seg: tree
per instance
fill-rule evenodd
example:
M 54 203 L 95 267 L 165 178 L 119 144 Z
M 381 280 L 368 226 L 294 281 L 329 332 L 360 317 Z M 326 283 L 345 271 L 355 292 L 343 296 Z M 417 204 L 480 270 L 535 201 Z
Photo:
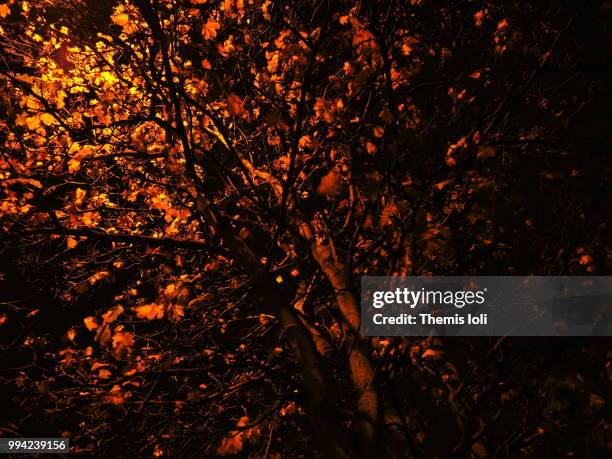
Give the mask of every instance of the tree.
M 10 381 L 18 381 L 15 391 L 73 437 L 76 448 L 101 455 L 122 448 L 159 455 L 297 453 L 302 443 L 335 457 L 374 457 L 380 450 L 393 457 L 428 454 L 436 448 L 427 416 L 439 402 L 452 417 L 445 430 L 456 453 L 484 456 L 491 447 L 507 452 L 534 446 L 547 429 L 536 424 L 543 411 L 529 412 L 526 429 L 500 441 L 502 413 L 512 419 L 532 396 L 529 388 L 501 390 L 494 383 L 515 380 L 499 370 L 490 382 L 484 375 L 487 362 L 459 364 L 444 356 L 442 341 L 410 339 L 366 339 L 359 334 L 358 276 L 367 275 L 599 273 L 609 257 L 602 237 L 606 223 L 604 142 L 610 121 L 600 116 L 608 105 L 609 61 L 602 60 L 609 42 L 605 24 L 594 20 L 603 6 L 493 4 L 467 1 L 440 8 L 426 2 L 313 2 L 166 0 L 105 1 L 53 0 L 2 4 L 1 118 L 2 229 L 6 256 L 17 261 L 5 274 L 16 282 L 6 292 L 19 297 L 2 317 L 12 333 L 6 349 L 16 350 Z M 589 380 L 589 410 L 600 410 L 600 380 Z M 422 405 L 419 380 L 441 392 Z M 467 345 L 501 356 L 503 340 L 491 346 L 473 341 Z M 602 346 L 588 347 L 594 366 L 600 362 Z M 486 397 L 502 397 L 503 405 L 497 413 Z M 143 436 L 131 438 L 121 427 L 131 425 Z M 596 24 L 599 38 L 582 35 Z M 400 395 L 394 377 L 408 385 Z

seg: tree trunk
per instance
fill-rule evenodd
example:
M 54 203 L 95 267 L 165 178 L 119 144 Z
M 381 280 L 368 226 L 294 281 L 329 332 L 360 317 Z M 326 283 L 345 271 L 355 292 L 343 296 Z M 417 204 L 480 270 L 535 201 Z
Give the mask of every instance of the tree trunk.
M 359 305 L 355 296 L 350 288 L 349 277 L 345 266 L 337 256 L 333 242 L 329 237 L 321 238 L 316 237 L 310 225 L 303 222 L 300 226 L 300 233 L 310 244 L 312 255 L 333 287 L 337 303 L 343 322 L 343 329 L 347 338 L 346 347 L 353 383 L 357 393 L 356 417 L 353 425 L 354 429 L 360 440 L 362 455 L 367 458 L 375 455 L 379 444 L 381 429 L 381 415 L 380 400 L 375 383 L 375 374 L 371 359 L 371 348 L 362 338 L 359 333 L 361 319 Z

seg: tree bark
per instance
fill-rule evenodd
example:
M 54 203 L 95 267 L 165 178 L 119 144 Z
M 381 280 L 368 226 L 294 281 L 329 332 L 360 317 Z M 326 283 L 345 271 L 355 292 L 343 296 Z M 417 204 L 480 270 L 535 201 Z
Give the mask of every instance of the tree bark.
M 375 372 L 372 364 L 370 346 L 362 338 L 359 333 L 361 319 L 359 305 L 355 296 L 350 287 L 349 277 L 346 267 L 337 256 L 334 244 L 330 237 L 320 238 L 315 235 L 312 226 L 302 221 L 300 225 L 300 233 L 310 245 L 312 255 L 329 281 L 334 290 L 338 308 L 343 320 L 343 328 L 346 338 L 346 347 L 353 383 L 357 393 L 356 418 L 352 424 L 361 444 L 361 449 L 363 457 L 371 457 L 375 455 L 380 442 L 381 424 L 381 414 L 380 399 L 375 381 Z
M 251 278 L 261 299 L 274 310 L 295 355 L 303 380 L 308 402 L 308 413 L 311 423 L 326 456 L 337 458 L 353 458 L 358 457 L 345 431 L 342 427 L 334 405 L 335 399 L 330 392 L 330 385 L 315 345 L 310 334 L 291 305 L 291 301 L 285 299 L 283 293 L 270 274 L 259 261 L 254 253 L 238 236 L 235 230 L 226 219 L 217 219 L 216 229 L 235 259 L 240 262 Z

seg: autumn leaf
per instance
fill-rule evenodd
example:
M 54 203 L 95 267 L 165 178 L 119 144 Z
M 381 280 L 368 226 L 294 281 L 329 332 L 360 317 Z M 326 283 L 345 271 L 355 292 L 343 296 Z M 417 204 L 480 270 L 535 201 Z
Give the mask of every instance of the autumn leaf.
M 111 282 L 114 278 L 114 276 L 108 271 L 100 271 L 92 275 L 88 280 L 89 284 L 91 285 L 95 285 L 99 283 L 104 280 L 108 281 L 106 282 Z
M 109 379 L 111 375 L 111 371 L 105 368 L 103 368 L 98 371 L 98 375 L 100 378 L 101 379 Z
M 227 99 L 227 103 L 228 109 L 231 114 L 235 116 L 241 116 L 245 110 L 243 101 L 240 97 L 233 93 L 231 93 Z
M 151 303 L 131 308 L 136 314 L 138 318 L 150 320 L 157 319 L 161 319 L 164 314 L 164 310 L 163 306 L 155 303 Z
M 123 331 L 123 326 L 117 326 L 112 338 L 112 346 L 114 350 L 114 355 L 118 358 L 123 358 L 126 354 L 130 352 L 131 347 L 134 345 L 135 341 L 132 333 Z
M 180 321 L 184 316 L 184 308 L 180 304 L 176 304 L 175 303 L 168 305 L 167 310 L 168 315 L 170 319 L 176 322 L 176 321 Z
M 1 18 L 5 18 L 10 12 L 10 8 L 8 4 L 4 4 L 0 5 L 0 16 Z
M 236 427 L 240 427 L 242 429 L 231 431 L 227 437 L 222 440 L 220 445 L 217 449 L 216 453 L 220 456 L 236 455 L 241 452 L 246 441 L 255 440 L 262 434 L 258 426 L 246 427 L 249 423 L 249 419 L 248 416 L 243 416 L 237 422 Z
M 54 116 L 48 113 L 43 113 L 40 117 L 41 122 L 46 125 L 51 125 L 55 123 L 56 121 Z
M 120 13 L 122 14 L 117 14 L 112 16 L 112 22 L 120 26 L 125 26 L 129 23 L 130 19 L 129 15 L 124 13 Z
M 377 148 L 373 143 L 369 142 L 367 142 L 366 145 L 366 149 L 368 153 L 372 155 L 376 153 L 377 153 L 378 149 Z
M 113 22 L 118 25 L 122 27 L 123 32 L 126 34 L 130 34 L 134 33 L 137 29 L 137 23 L 131 19 L 128 14 L 122 13 L 112 17 Z
M 447 187 L 453 184 L 455 180 L 453 179 L 448 179 L 435 184 L 434 187 L 434 188 L 438 190 L 442 190 Z
M 84 318 L 84 323 L 86 327 L 89 331 L 92 331 L 98 328 L 97 318 L 93 317 L 89 316 L 89 317 Z
M 339 184 L 339 179 L 338 174 L 335 169 L 332 169 L 322 178 L 320 183 L 316 190 L 318 194 L 325 195 L 331 195 L 335 194 L 338 190 Z
M 381 216 L 380 223 L 382 227 L 391 226 L 395 225 L 400 216 L 398 207 L 395 203 L 389 202 L 384 208 Z
M 439 350 L 431 349 L 427 349 L 422 353 L 421 357 L 422 359 L 429 358 L 436 360 L 440 359 L 443 355 L 443 352 Z
M 111 390 L 109 394 L 105 398 L 105 402 L 115 405 L 122 405 L 125 401 L 125 396 L 121 389 L 120 385 L 114 385 Z
M 124 309 L 121 305 L 117 305 L 117 306 L 107 311 L 102 317 L 104 321 L 104 323 L 108 324 L 113 323 L 124 310 Z
M 212 19 L 208 19 L 208 21 L 203 25 L 202 29 L 202 33 L 205 40 L 211 40 L 215 38 L 220 27 L 220 24 L 216 21 Z
M 299 139 L 298 144 L 300 148 L 312 148 L 313 144 L 311 136 L 307 135 L 306 135 L 304 136 L 303 136 Z
M 385 130 L 384 127 L 380 126 L 375 126 L 373 130 L 373 133 L 376 138 L 382 138 L 384 135 Z
M 80 169 L 81 161 L 79 158 L 73 158 L 68 161 L 68 172 L 70 173 L 74 173 L 78 171 Z
M 480 10 L 474 14 L 474 23 L 475 27 L 479 28 L 482 27 L 484 18 L 485 18 L 487 11 L 488 10 Z
M 362 28 L 354 32 L 353 38 L 353 46 L 359 51 L 362 47 L 366 47 L 370 48 L 375 46 L 375 38 L 373 34 L 367 29 Z
M 100 328 L 97 334 L 96 335 L 96 339 L 100 344 L 102 346 L 106 346 L 111 343 L 112 339 L 112 335 L 110 330 L 108 326 L 105 325 L 104 327 Z
M 243 448 L 243 441 L 241 433 L 239 432 L 231 436 L 224 438 L 221 443 L 216 452 L 219 456 L 223 456 L 234 455 L 238 454 Z

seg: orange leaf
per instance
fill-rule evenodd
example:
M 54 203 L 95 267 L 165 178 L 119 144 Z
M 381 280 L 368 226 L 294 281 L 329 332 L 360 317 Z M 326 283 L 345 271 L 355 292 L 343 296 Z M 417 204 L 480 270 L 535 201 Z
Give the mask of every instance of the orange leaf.
M 167 309 L 168 309 L 168 315 L 172 321 L 177 321 L 181 320 L 184 316 L 184 307 L 178 304 L 170 304 Z
M 442 190 L 446 187 L 453 184 L 454 183 L 454 179 L 450 179 L 443 181 L 436 184 L 433 186 L 438 190 Z
M 244 113 L 245 109 L 244 107 L 244 103 L 240 97 L 233 93 L 231 93 L 227 100 L 227 104 L 229 112 L 235 116 L 240 116 Z
M 202 33 L 205 40 L 211 40 L 215 38 L 220 27 L 219 23 L 212 19 L 208 19 L 208 21 L 203 25 L 202 29 Z
M 325 175 L 322 179 L 317 189 L 317 193 L 324 195 L 332 195 L 336 193 L 338 189 L 338 184 L 339 180 L 338 175 L 335 169 L 333 169 Z
M 150 320 L 156 319 L 160 319 L 164 316 L 164 311 L 163 306 L 153 303 L 139 306 L 132 308 L 132 310 L 135 311 L 138 318 Z
M 375 126 L 373 132 L 374 136 L 377 138 L 382 138 L 384 135 L 385 130 L 384 127 L 380 126 Z
M 89 331 L 92 331 L 98 328 L 98 326 L 99 326 L 95 317 L 90 317 L 92 316 L 84 318 L 84 322 L 86 327 Z

